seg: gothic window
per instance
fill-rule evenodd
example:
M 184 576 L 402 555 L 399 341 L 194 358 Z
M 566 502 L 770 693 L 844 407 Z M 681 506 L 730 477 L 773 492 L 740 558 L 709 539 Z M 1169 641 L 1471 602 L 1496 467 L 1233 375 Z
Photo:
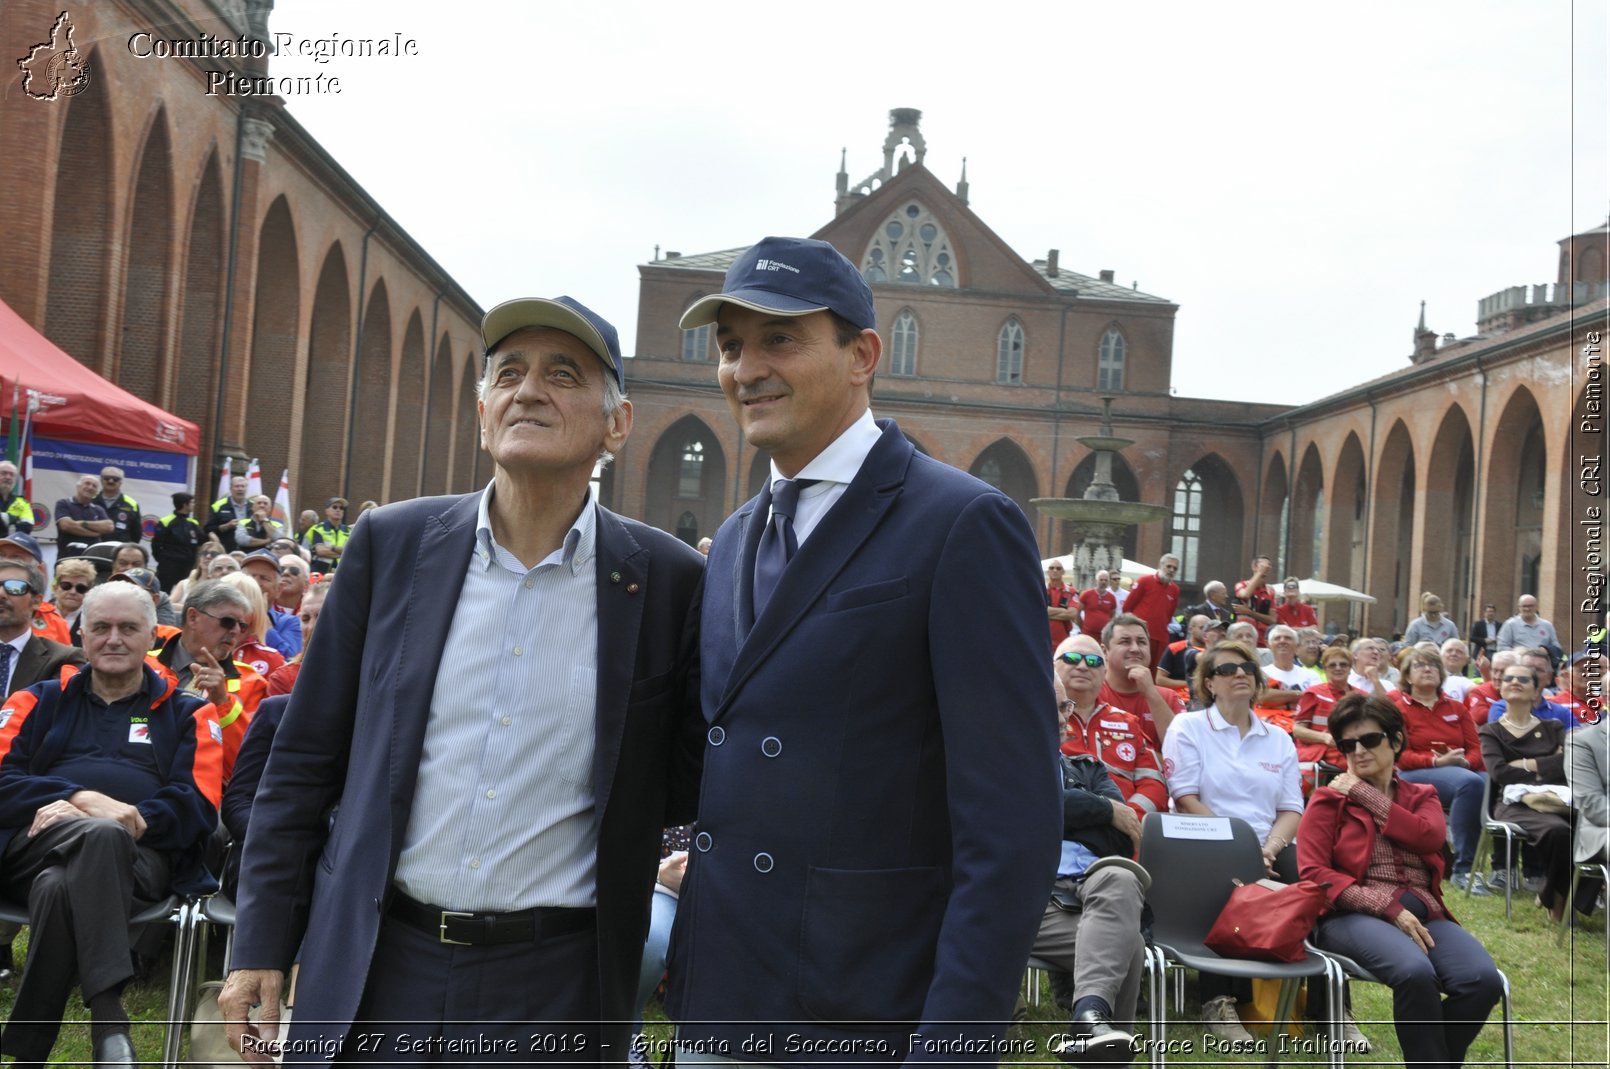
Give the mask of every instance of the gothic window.
M 1125 366 L 1127 345 L 1123 336 L 1116 327 L 1110 327 L 1100 341 L 1099 354 L 1097 390 L 1103 392 L 1120 391 L 1124 389 Z
M 704 458 L 704 442 L 697 440 L 685 442 L 682 452 L 679 471 L 678 496 L 686 498 L 696 498 L 701 496 Z
M 710 348 L 711 328 L 710 324 L 704 324 L 692 329 L 683 331 L 681 360 L 703 362 L 710 360 Z
M 912 285 L 929 285 L 945 288 L 956 288 L 956 267 L 947 236 L 932 214 L 920 204 L 912 201 L 892 214 L 874 236 L 863 258 L 862 271 L 868 282 L 894 282 Z
M 895 376 L 912 376 L 916 374 L 916 361 L 918 341 L 918 328 L 916 319 L 910 310 L 903 310 L 895 320 L 891 336 L 891 374 Z
M 1192 469 L 1186 469 L 1175 488 L 1173 503 L 1171 552 L 1180 559 L 1179 580 L 1186 583 L 1196 582 L 1196 576 L 1202 512 L 1202 482 Z
M 699 532 L 698 519 L 692 511 L 685 511 L 678 519 L 676 527 L 676 536 L 688 545 L 695 545 L 699 538 Z
M 996 381 L 1001 384 L 1021 384 L 1023 369 L 1024 332 L 1020 323 L 1014 318 L 1007 321 L 1000 330 L 998 338 Z

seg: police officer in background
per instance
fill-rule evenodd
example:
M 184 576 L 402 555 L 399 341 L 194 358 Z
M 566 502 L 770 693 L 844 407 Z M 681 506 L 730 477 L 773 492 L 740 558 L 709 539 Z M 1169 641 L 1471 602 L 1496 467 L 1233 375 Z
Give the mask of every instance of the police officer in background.
M 124 471 L 116 466 L 106 466 L 100 476 L 102 488 L 98 502 L 113 522 L 112 532 L 107 536 L 107 540 L 138 543 L 143 540 L 142 520 L 139 505 L 133 498 L 123 492 Z

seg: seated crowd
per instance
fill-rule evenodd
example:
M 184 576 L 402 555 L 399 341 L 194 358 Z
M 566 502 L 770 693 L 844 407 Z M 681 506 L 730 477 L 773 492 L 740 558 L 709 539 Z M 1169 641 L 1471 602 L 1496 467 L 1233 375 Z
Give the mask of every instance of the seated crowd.
M 1113 1064 L 1131 1057 L 1139 966 L 1129 955 L 1141 919 L 1114 911 L 1100 892 L 1113 879 L 1150 880 L 1104 864 L 1102 882 L 1087 878 L 1103 855 L 1135 853 L 1123 844 L 1146 815 L 1161 812 L 1238 817 L 1257 833 L 1271 879 L 1325 883 L 1331 904 L 1313 937 L 1315 944 L 1351 958 L 1393 988 L 1397 1037 L 1406 1058 L 1458 1065 L 1500 995 L 1498 972 L 1486 950 L 1458 924 L 1443 898 L 1443 880 L 1476 897 L 1510 877 L 1513 860 L 1553 922 L 1563 922 L 1575 863 L 1605 859 L 1605 725 L 1596 712 L 1606 660 L 1601 647 L 1579 651 L 1554 676 L 1560 655 L 1551 623 L 1536 616 L 1536 598 L 1522 597 L 1515 620 L 1485 626 L 1493 642 L 1467 644 L 1432 593 L 1401 639 L 1323 637 L 1310 608 L 1295 627 L 1246 594 L 1249 584 L 1266 586 L 1267 562 L 1261 557 L 1231 603 L 1223 583 L 1206 584 L 1203 603 L 1184 609 L 1174 640 L 1149 672 L 1156 623 L 1119 608 L 1092 634 L 1080 623 L 1080 592 L 1062 588 L 1062 568 L 1047 567 L 1047 600 L 1062 707 L 1065 801 L 1064 860 L 1034 954 L 1063 972 L 1052 976 L 1053 993 L 1073 1017 L 1061 1056 L 1077 1064 Z M 1203 974 L 1198 985 L 1205 1029 L 1227 1043 L 1252 1043 L 1236 1009 L 1251 996 L 1245 981 Z M 1492 817 L 1518 825 L 1526 844 L 1522 859 L 1495 858 L 1492 876 L 1473 870 L 1485 804 Z M 1598 881 L 1583 877 L 1575 892 L 1575 909 L 1589 914 L 1599 899 Z M 1309 1017 L 1327 1018 L 1324 984 L 1309 983 Z M 1349 1050 L 1370 1049 L 1349 1012 L 1342 1024 Z M 1090 849 L 1092 823 L 1118 845 Z M 1297 602 L 1298 582 L 1288 579 L 1281 608 Z M 1078 763 L 1092 761 L 1106 774 L 1093 777 Z M 1095 903 L 1081 919 L 1081 890 Z
M 1474 870 L 1484 808 L 1524 830 L 1527 884 L 1554 921 L 1563 921 L 1575 862 L 1605 857 L 1607 731 L 1594 697 L 1607 665 L 1602 648 L 1576 653 L 1561 670 L 1558 638 L 1529 594 L 1506 623 L 1489 611 L 1468 643 L 1431 593 L 1396 646 L 1376 637 L 1325 636 L 1294 578 L 1273 587 L 1268 558 L 1257 558 L 1246 581 L 1205 584 L 1202 602 L 1179 613 L 1171 560 L 1129 592 L 1103 571 L 1088 592 L 1067 587 L 1060 563 L 1047 567 L 1047 604 L 1058 705 L 1064 822 L 1061 862 L 1032 953 L 1053 967 L 1052 992 L 1072 1016 L 1058 1053 L 1070 1063 L 1122 1063 L 1133 1056 L 1151 877 L 1136 861 L 1145 817 L 1163 812 L 1240 818 L 1257 834 L 1270 878 L 1324 882 L 1332 907 L 1314 933 L 1317 946 L 1349 955 L 1392 986 L 1397 1035 L 1406 1057 L 1458 1065 L 1500 995 L 1495 964 L 1446 906 L 1442 880 L 1474 896 L 1510 875 L 1510 859 L 1496 859 L 1492 876 Z M 27 519 L 12 508 L 0 547 L 0 781 L 0 896 L 27 905 L 33 938 L 3 1048 L 23 1061 L 44 1063 L 75 977 L 90 1011 L 95 1056 L 108 1064 L 133 1064 L 121 992 L 133 974 L 123 918 L 172 891 L 232 889 L 236 870 L 220 846 L 243 838 L 259 776 L 349 534 L 345 499 L 330 498 L 323 521 L 306 511 L 293 535 L 239 477 L 198 522 L 191 494 L 176 494 L 147 547 L 116 468 L 80 478 L 74 497 L 58 504 L 64 541 L 49 583 Z M 686 854 L 687 828 L 668 831 L 639 1003 L 658 985 Z M 1225 1042 L 1251 1042 L 1236 1009 L 1249 995 L 1245 981 L 1202 974 L 1199 985 L 1205 1027 Z M 1310 984 L 1308 1015 L 1326 1015 L 1323 984 Z M 0 932 L 0 973 L 10 972 L 13 929 Z M 1591 912 L 1600 888 L 1584 880 L 1574 906 Z M 1370 1045 L 1348 1012 L 1343 1029 L 1354 1051 Z

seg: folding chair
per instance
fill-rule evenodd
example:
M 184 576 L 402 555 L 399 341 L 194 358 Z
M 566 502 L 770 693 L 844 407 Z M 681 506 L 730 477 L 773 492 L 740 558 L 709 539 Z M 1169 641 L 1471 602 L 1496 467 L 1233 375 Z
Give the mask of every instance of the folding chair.
M 1584 873 L 1599 876 L 1604 887 L 1610 888 L 1610 868 L 1602 861 L 1578 861 L 1573 864 L 1572 878 L 1569 885 L 1565 908 L 1556 938 L 1557 946 L 1563 946 L 1567 931 L 1574 922 L 1574 904 L 1580 878 Z
M 1362 982 L 1380 984 L 1384 983 L 1354 960 L 1340 953 L 1321 949 L 1310 945 L 1309 950 L 1333 962 L 1341 975 Z M 1502 987 L 1501 1003 L 1503 1018 L 1504 1065 L 1513 1067 L 1514 1061 L 1512 1024 L 1510 1013 L 1510 985 L 1506 975 L 1500 969 L 1498 973 Z M 1340 1020 L 1344 1010 L 1342 985 L 1338 982 L 1328 988 L 1330 1014 L 1334 1020 Z M 1333 1064 L 1339 1066 L 1343 1063 L 1343 1052 L 1339 1044 L 1333 1047 Z
M 1290 1020 L 1299 980 L 1325 978 L 1339 985 L 1332 962 L 1309 950 L 1301 962 L 1291 964 L 1223 958 L 1202 943 L 1233 891 L 1233 878 L 1249 883 L 1266 877 L 1260 843 L 1249 824 L 1237 818 L 1150 814 L 1143 823 L 1140 862 L 1153 877 L 1147 897 L 1153 911 L 1153 943 L 1163 965 L 1240 978 L 1278 979 L 1281 983 L 1275 1022 Z M 1164 1046 L 1166 1018 L 1161 997 L 1154 1001 L 1153 1050 L 1160 1065 Z M 1333 1051 L 1341 1039 L 1342 1015 L 1333 1013 L 1329 1028 Z M 1280 1043 L 1272 1041 L 1267 1046 L 1266 1065 L 1278 1061 Z M 1154 990 L 1162 984 L 1154 977 Z
M 163 1065 L 170 1066 L 176 1063 L 178 1036 L 181 1030 L 175 1019 L 182 1010 L 181 991 L 184 986 L 184 960 L 188 952 L 187 943 L 190 918 L 194 903 L 177 895 L 170 895 L 163 900 L 131 916 L 128 923 L 131 928 L 162 922 L 175 924 L 177 930 L 170 979 L 164 1038 L 164 1052 Z M 0 921 L 24 925 L 29 923 L 28 909 L 13 902 L 0 902 Z M 171 1058 L 167 1053 L 170 1048 L 175 1052 Z
M 1513 920 L 1512 900 L 1513 888 L 1519 881 L 1519 864 L 1518 843 L 1525 843 L 1524 829 L 1513 823 L 1498 820 L 1493 817 L 1493 780 L 1488 775 L 1485 780 L 1481 811 L 1482 825 L 1471 869 L 1472 877 L 1465 889 L 1466 898 L 1471 896 L 1475 875 L 1483 870 L 1486 855 L 1492 848 L 1497 835 L 1502 834 L 1505 840 L 1506 856 L 1505 904 L 1506 919 Z
M 174 985 L 170 993 L 169 1030 L 165 1032 L 163 1064 L 177 1067 L 183 1038 L 193 1016 L 193 1001 L 205 970 L 207 958 L 207 925 L 216 924 L 229 928 L 224 961 L 224 973 L 228 974 L 232 952 L 235 918 L 235 904 L 221 892 L 194 902 L 181 930 L 180 945 L 175 949 Z

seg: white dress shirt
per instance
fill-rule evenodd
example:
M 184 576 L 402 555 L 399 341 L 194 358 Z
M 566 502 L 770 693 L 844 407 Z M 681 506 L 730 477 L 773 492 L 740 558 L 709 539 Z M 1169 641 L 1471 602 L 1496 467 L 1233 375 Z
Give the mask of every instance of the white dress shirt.
M 820 480 L 813 485 L 802 490 L 797 504 L 793 524 L 797 544 L 802 547 L 826 513 L 842 496 L 882 434 L 868 408 L 856 421 L 806 464 L 794 478 Z M 786 478 L 772 461 L 771 468 L 771 485 L 775 488 L 777 482 Z M 770 523 L 769 510 L 763 521 Z

